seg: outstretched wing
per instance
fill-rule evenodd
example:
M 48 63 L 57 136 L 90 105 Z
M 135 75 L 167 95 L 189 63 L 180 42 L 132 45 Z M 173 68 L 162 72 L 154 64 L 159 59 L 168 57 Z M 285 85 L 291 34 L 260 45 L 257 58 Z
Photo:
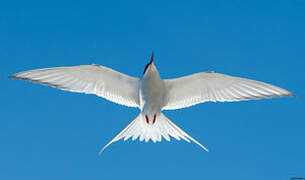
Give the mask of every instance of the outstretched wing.
M 119 104 L 128 106 L 133 107 L 139 107 L 138 90 L 139 79 L 131 77 L 103 66 L 97 65 L 80 65 L 82 66 L 60 67 L 48 68 L 32 70 L 19 73 L 9 76 L 11 78 L 27 80 L 37 83 L 69 91 L 90 94 L 95 94 L 106 99 Z
M 166 110 L 178 109 L 187 107 L 208 101 L 212 101 L 214 102 L 218 101 L 222 102 L 233 101 L 237 101 L 255 99 L 278 97 L 287 96 L 294 96 L 293 94 L 284 89 L 265 83 L 257 81 L 247 79 L 243 78 L 235 77 L 223 74 L 211 72 L 202 72 L 191 75 L 175 79 L 171 79 L 165 80 L 165 85 L 167 90 L 166 105 L 162 108 Z

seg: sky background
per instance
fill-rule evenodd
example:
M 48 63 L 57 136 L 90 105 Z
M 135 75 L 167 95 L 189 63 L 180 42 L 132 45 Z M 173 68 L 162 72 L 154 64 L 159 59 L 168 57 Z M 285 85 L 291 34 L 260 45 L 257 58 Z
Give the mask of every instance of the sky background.
M 90 180 L 113 179 L 198 179 L 218 180 L 223 179 L 246 180 L 286 180 L 293 176 L 305 177 L 305 86 L 305 0 L 271 1 L 161 1 L 55 1 L 13 1 L 1 1 L 0 10 L 0 73 L 1 93 L 0 110 L 1 114 L 0 127 L 0 179 L 11 180 L 29 179 L 34 180 L 86 179 Z M 90 64 L 100 64 L 130 75 L 140 77 L 153 49 L 155 53 L 155 62 L 162 78 L 173 78 L 197 72 L 213 70 L 217 72 L 268 82 L 286 89 L 297 95 L 297 98 L 285 98 L 229 103 L 205 103 L 185 109 L 165 112 L 166 116 L 209 149 L 208 154 L 195 144 L 175 140 L 155 144 L 151 142 L 146 144 L 138 141 L 116 142 L 107 149 L 102 156 L 98 156 L 98 151 L 132 120 L 137 116 L 139 110 L 114 104 L 96 96 L 67 92 L 19 80 L 8 79 L 7 76 L 21 71 L 48 67 Z

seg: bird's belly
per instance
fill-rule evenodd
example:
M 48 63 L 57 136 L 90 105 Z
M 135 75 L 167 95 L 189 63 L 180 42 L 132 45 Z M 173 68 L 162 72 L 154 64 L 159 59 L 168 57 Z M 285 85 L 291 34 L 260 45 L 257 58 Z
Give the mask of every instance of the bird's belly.
M 160 82 L 149 82 L 143 81 L 143 82 L 140 89 L 140 103 L 141 109 L 145 111 L 146 112 L 160 112 L 164 104 L 165 89 L 164 84 L 162 80 L 158 81 Z

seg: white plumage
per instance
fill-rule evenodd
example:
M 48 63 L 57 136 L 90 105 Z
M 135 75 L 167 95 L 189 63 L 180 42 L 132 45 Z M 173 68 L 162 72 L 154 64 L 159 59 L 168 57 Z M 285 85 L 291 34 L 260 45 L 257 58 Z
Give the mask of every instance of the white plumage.
M 10 76 L 11 78 L 27 80 L 37 83 L 42 84 L 69 91 L 90 94 L 94 94 L 98 96 L 102 97 L 110 101 L 123 105 L 133 107 L 138 107 L 139 103 L 138 94 L 138 90 L 139 79 L 131 77 L 103 66 L 97 65 L 82 65 L 80 66 L 47 68 L 27 71 L 23 72 Z
M 121 139 L 125 141 L 130 138 L 134 141 L 138 138 L 140 141 L 144 141 L 147 142 L 151 139 L 154 143 L 159 142 L 161 142 L 162 138 L 163 138 L 168 141 L 170 141 L 170 136 L 171 136 L 177 140 L 183 139 L 184 140 L 188 142 L 193 141 L 205 150 L 208 151 L 208 149 L 206 148 L 173 123 L 166 116 L 161 113 L 158 117 L 158 122 L 157 120 L 153 126 L 152 127 L 149 123 L 148 125 L 144 120 L 144 116 L 141 112 L 138 117 L 135 119 L 126 127 L 114 138 L 107 144 L 104 146 L 100 152 L 101 153 L 111 144 Z
M 211 72 L 202 72 L 191 75 L 175 79 L 171 79 L 165 80 L 165 83 L 168 94 L 167 98 L 167 102 L 164 108 L 162 109 L 167 110 L 178 109 L 187 107 L 201 103 L 209 101 L 216 102 L 225 102 L 247 100 L 256 99 L 277 97 L 286 96 L 293 96 L 293 94 L 284 89 L 265 83 L 248 79 L 236 77 L 231 76 L 223 74 Z
M 193 141 L 206 151 L 209 151 L 205 147 L 177 126 L 164 115 L 161 111 L 183 108 L 209 101 L 217 102 L 236 101 L 255 99 L 289 96 L 294 96 L 293 94 L 284 89 L 262 82 L 211 72 L 203 72 L 175 79 L 170 79 L 162 80 L 153 62 L 153 55 L 150 61 L 145 68 L 142 79 L 134 78 L 100 65 L 84 65 L 78 66 L 49 68 L 26 71 L 10 76 L 11 78 L 28 80 L 33 82 L 42 84 L 69 91 L 90 94 L 95 94 L 106 99 L 119 104 L 131 107 L 138 107 L 142 112 L 125 128 L 107 144 L 102 148 L 101 153 L 111 144 L 121 139 L 126 140 L 130 138 L 134 140 L 138 139 L 147 142 L 151 139 L 154 142 L 160 142 L 163 138 L 170 142 L 170 135 L 178 140 L 182 139 L 188 142 Z

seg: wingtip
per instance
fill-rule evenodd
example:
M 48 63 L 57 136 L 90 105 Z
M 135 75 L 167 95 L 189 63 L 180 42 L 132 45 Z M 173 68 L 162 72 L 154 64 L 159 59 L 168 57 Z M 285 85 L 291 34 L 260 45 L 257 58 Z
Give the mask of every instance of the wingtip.
M 288 93 L 282 95 L 282 97 L 286 97 L 284 96 L 289 97 L 298 97 L 296 95 L 290 92 L 286 92 Z
M 7 77 L 10 78 L 16 79 L 16 76 L 15 75 L 11 75 Z
M 292 93 L 289 93 L 288 96 L 294 97 L 298 97 L 294 94 Z
M 8 78 L 15 79 L 28 80 L 30 80 L 21 76 L 18 76 L 18 74 L 15 74 L 13 75 L 8 76 Z

